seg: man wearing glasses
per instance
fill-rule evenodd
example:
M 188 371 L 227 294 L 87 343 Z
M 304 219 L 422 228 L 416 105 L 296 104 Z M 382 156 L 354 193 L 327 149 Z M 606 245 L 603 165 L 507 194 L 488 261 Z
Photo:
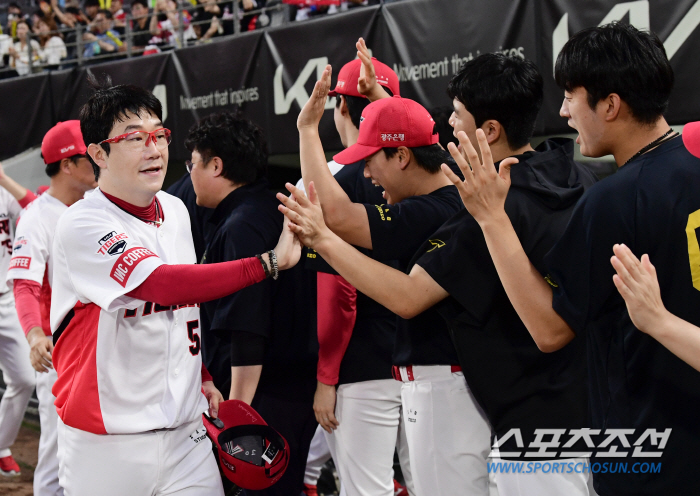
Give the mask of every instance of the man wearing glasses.
M 149 91 L 133 86 L 105 86 L 99 87 L 80 111 L 81 128 L 99 188 L 64 213 L 57 225 L 53 248 L 53 294 L 50 313 L 54 347 L 52 358 L 57 377 L 53 390 L 58 417 L 59 480 L 66 493 L 77 496 L 100 494 L 105 496 L 178 494 L 184 496 L 223 496 L 222 484 L 201 417 L 205 410 L 215 418 L 221 395 L 202 366 L 199 303 L 224 296 L 276 274 L 299 258 L 300 246 L 289 230 L 274 250 L 238 261 L 197 266 L 187 211 L 181 201 L 160 191 L 167 168 L 170 131 L 163 128 L 161 104 Z

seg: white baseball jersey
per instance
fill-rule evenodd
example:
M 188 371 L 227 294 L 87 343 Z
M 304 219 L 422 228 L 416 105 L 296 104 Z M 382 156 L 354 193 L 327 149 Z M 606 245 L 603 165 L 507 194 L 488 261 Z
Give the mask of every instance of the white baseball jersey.
M 201 364 L 199 326 L 199 309 L 197 305 L 166 307 L 126 296 L 162 264 L 194 264 L 196 260 L 187 209 L 180 200 L 162 191 L 157 194 L 164 220 L 160 227 L 140 220 L 118 207 L 96 189 L 68 209 L 59 221 L 54 241 L 53 294 L 51 309 L 51 327 L 56 343 L 53 354 L 53 364 L 59 376 L 53 389 L 58 413 L 65 425 L 97 434 L 126 434 L 176 427 L 199 418 L 208 405 L 201 391 Z
M 53 262 L 51 251 L 56 228 L 59 218 L 68 208 L 65 204 L 48 193 L 44 193 L 30 204 L 21 214 L 21 219 L 17 227 L 12 257 L 7 275 L 7 286 L 12 286 L 14 279 L 24 279 L 36 282 L 42 285 L 41 302 L 42 322 L 45 332 L 49 332 L 48 317 L 51 294 L 51 267 Z
M 22 208 L 16 199 L 4 188 L 0 188 L 0 294 L 8 291 L 9 289 L 5 281 L 9 266 L 12 253 L 14 229 L 15 221 L 19 215 Z

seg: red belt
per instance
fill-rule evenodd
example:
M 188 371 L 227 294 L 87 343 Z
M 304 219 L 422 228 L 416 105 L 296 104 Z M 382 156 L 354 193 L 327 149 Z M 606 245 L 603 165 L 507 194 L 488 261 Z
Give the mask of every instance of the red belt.
M 400 368 L 402 367 L 396 366 L 392 366 L 392 375 L 395 380 L 404 382 L 402 378 L 401 379 Z M 413 366 L 405 366 L 408 379 L 408 381 L 414 381 Z M 461 366 L 457 365 L 451 365 L 451 373 L 459 372 L 463 371 L 462 370 Z

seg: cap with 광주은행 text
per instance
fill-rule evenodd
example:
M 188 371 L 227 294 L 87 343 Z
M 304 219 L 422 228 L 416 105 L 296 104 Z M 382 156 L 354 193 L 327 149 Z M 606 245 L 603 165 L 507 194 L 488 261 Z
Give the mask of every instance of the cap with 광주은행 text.
M 340 70 L 338 74 L 338 79 L 335 88 L 329 92 L 329 96 L 335 96 L 340 94 L 348 96 L 364 97 L 357 89 L 362 62 L 359 58 L 345 64 Z M 372 57 L 377 83 L 389 89 L 394 96 L 400 95 L 398 76 L 390 67 L 383 63 Z
M 42 155 L 46 164 L 50 164 L 75 155 L 85 155 L 87 151 L 81 131 L 79 120 L 71 120 L 60 122 L 50 129 L 45 135 L 42 141 L 41 150 Z
M 428 111 L 420 104 L 412 100 L 396 96 L 392 98 L 385 98 L 374 102 L 368 105 L 363 112 L 360 123 L 358 141 L 353 145 L 333 157 L 337 163 L 347 165 L 362 160 L 383 148 L 404 146 L 410 148 L 432 145 L 438 143 L 439 136 L 435 129 L 435 123 Z

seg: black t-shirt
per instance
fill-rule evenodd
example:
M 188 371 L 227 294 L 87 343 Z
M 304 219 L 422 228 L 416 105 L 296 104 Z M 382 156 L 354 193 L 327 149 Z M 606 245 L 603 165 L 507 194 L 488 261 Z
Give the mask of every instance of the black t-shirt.
M 352 335 L 340 366 L 338 384 L 342 384 L 392 378 L 391 369 L 392 363 L 391 359 L 396 333 L 396 315 L 361 292 L 357 290 L 356 319 Z M 344 166 L 333 176 L 353 203 L 383 203 L 382 188 L 373 185 L 370 179 L 364 177 L 365 162 L 364 160 Z M 312 249 L 306 259 L 306 268 L 319 272 L 335 274 L 338 273 L 317 254 Z M 357 248 L 366 255 L 372 258 L 372 250 Z M 382 261 L 393 268 L 398 266 L 396 262 Z
M 185 173 L 182 177 L 168 188 L 167 192 L 183 201 L 190 215 L 190 219 L 191 227 L 197 260 L 200 261 L 204 253 L 205 247 L 205 238 L 207 231 L 213 229 L 208 221 L 215 209 L 202 207 L 196 204 L 196 194 L 189 173 Z
M 585 194 L 578 205 L 562 238 L 546 257 L 546 265 L 555 284 L 553 307 L 586 342 L 589 373 L 592 427 L 599 429 L 635 429 L 634 435 L 629 437 L 631 444 L 647 429 L 673 429 L 661 458 L 631 458 L 632 448 L 618 448 L 630 454 L 622 462 L 662 462 L 661 473 L 633 474 L 595 474 L 596 489 L 601 496 L 612 494 L 698 494 L 700 490 L 700 422 L 700 373 L 679 359 L 655 340 L 634 328 L 622 299 L 612 281 L 614 270 L 610 263 L 613 244 L 624 243 L 639 257 L 646 252 L 656 268 L 664 304 L 670 312 L 696 325 L 700 325 L 700 251 L 698 247 L 698 229 L 700 225 L 700 161 L 684 148 L 681 138 L 675 138 L 621 168 Z M 645 451 L 660 451 L 647 442 L 643 444 Z
M 132 42 L 134 47 L 144 47 L 148 45 L 150 41 L 153 36 L 150 32 L 150 22 L 151 18 L 150 16 L 146 18 L 145 23 L 143 28 L 140 27 L 137 20 L 132 21 L 132 26 L 131 28 L 133 36 L 133 40 Z
M 451 185 L 438 189 L 426 195 L 414 196 L 392 205 L 380 204 L 366 204 L 371 234 L 374 257 L 379 260 L 398 260 L 400 270 L 409 269 L 409 262 L 416 252 L 442 224 L 463 208 L 457 189 Z M 458 360 L 445 323 L 433 308 L 428 310 L 411 319 L 398 318 L 396 340 L 392 360 L 393 364 L 398 366 L 417 365 L 456 365 Z
M 310 295 L 303 270 L 281 271 L 278 281 L 267 279 L 220 299 L 202 303 L 202 340 L 203 360 L 216 385 L 225 392 L 230 384 L 231 366 L 252 365 L 248 362 L 232 363 L 231 347 L 251 342 L 247 333 L 265 338 L 267 345 L 264 356 L 258 363 L 263 365 L 263 372 L 258 389 L 273 388 L 280 391 L 288 381 L 314 374 L 317 342 L 314 347 L 315 328 L 310 315 L 312 309 L 308 300 L 302 303 L 295 301 L 297 296 L 309 299 Z M 278 202 L 270 191 L 266 179 L 235 189 L 217 206 L 209 222 L 214 227 L 208 235 L 203 263 L 216 263 L 252 257 L 275 247 L 281 233 L 283 217 L 277 208 Z
M 193 25 L 199 26 L 200 32 L 202 36 L 207 32 L 211 25 L 211 19 L 216 16 L 221 20 L 221 14 L 217 15 L 207 11 L 204 8 L 204 6 L 198 6 L 194 11 L 192 15 L 192 21 Z M 214 37 L 219 35 L 218 32 L 213 35 Z
M 431 236 L 431 242 L 424 244 L 415 261 L 451 296 L 434 307 L 449 325 L 466 381 L 478 402 L 485 412 L 497 437 L 502 438 L 510 429 L 519 428 L 526 448 L 534 438 L 534 429 L 565 428 L 581 428 L 587 425 L 584 346 L 580 339 L 576 339 L 561 350 L 547 354 L 540 351 L 508 299 L 490 255 L 480 226 L 465 209 L 456 215 Z M 540 146 L 537 153 L 529 152 L 518 157 L 521 161 L 510 169 L 512 184 L 505 203 L 505 209 L 524 248 L 534 266 L 542 272 L 544 256 L 563 232 L 576 202 L 587 187 L 595 182 L 594 174 L 572 161 L 573 141 L 556 139 L 549 140 Z M 502 452 L 522 452 L 512 440 L 501 447 Z M 568 451 L 582 451 L 580 445 Z

